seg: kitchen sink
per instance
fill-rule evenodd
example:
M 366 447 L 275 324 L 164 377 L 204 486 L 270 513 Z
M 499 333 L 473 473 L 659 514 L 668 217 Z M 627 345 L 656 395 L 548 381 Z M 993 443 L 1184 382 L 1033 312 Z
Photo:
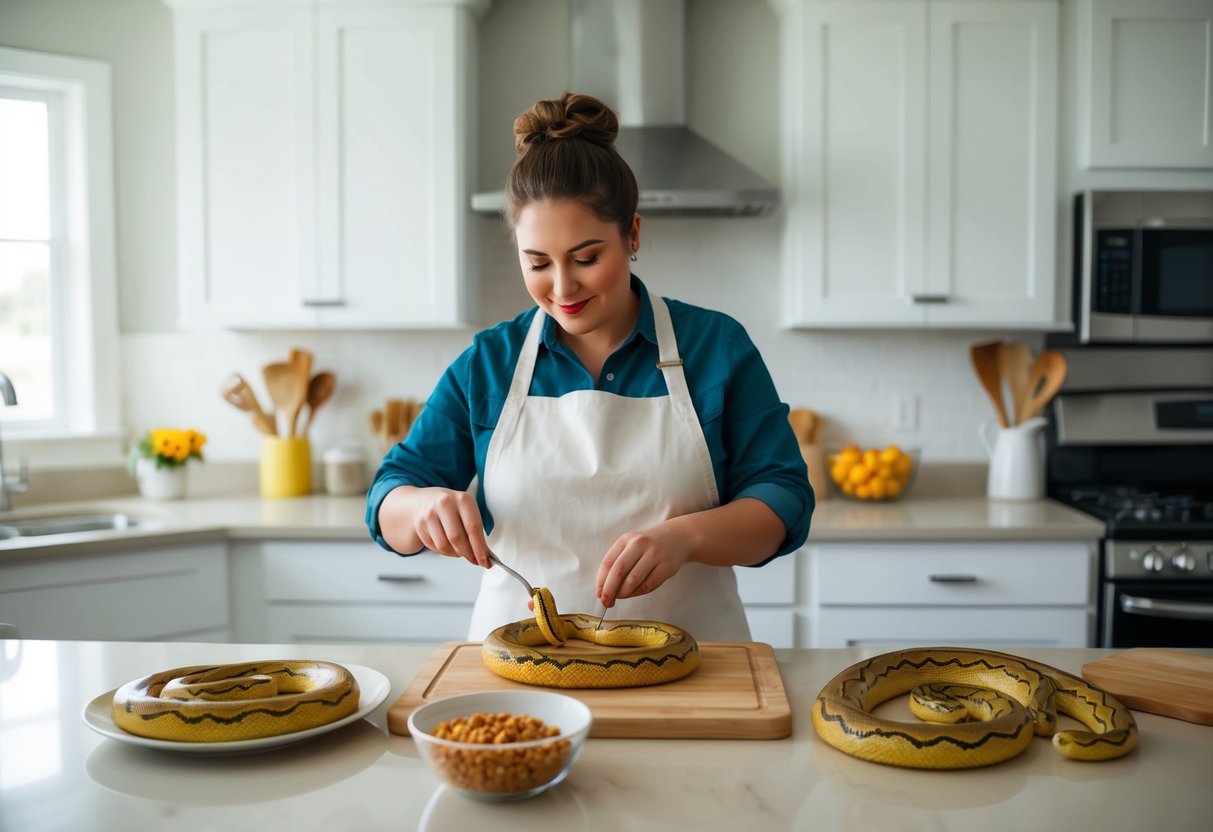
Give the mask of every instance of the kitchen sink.
M 0 540 L 7 540 L 96 531 L 118 531 L 136 528 L 144 522 L 144 518 L 124 513 L 88 513 L 84 514 L 58 515 L 52 516 L 43 515 L 20 518 L 7 518 L 0 521 Z

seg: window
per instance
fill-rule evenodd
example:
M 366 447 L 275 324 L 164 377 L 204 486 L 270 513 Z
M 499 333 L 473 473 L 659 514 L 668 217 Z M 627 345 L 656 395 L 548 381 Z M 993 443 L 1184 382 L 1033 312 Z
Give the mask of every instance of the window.
M 60 458 L 64 457 L 64 439 L 121 438 L 114 255 L 110 67 L 103 62 L 0 47 L 0 371 L 11 379 L 19 401 L 17 407 L 0 407 L 6 445 L 17 441 L 23 455 L 36 457 L 52 445 Z M 95 456 L 84 444 L 67 454 Z
M 61 209 L 52 223 L 52 203 L 57 209 L 62 203 L 52 185 L 52 159 L 59 147 L 52 149 L 51 136 L 61 134 L 61 96 L 53 92 L 30 91 L 0 85 L 0 358 L 0 367 L 20 393 L 16 409 L 5 414 L 6 421 L 48 423 L 60 422 L 56 406 L 63 396 L 56 383 L 62 376 L 63 349 L 56 349 L 52 342 L 61 325 L 52 319 L 53 311 L 62 304 L 51 299 L 56 285 L 62 285 L 61 264 L 52 254 L 52 226 L 61 227 Z M 56 180 L 62 168 L 61 159 L 55 158 Z

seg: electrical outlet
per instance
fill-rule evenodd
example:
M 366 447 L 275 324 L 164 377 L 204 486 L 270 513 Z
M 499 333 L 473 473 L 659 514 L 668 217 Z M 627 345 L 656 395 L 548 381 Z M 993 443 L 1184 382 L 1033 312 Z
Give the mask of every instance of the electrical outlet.
M 918 396 L 912 395 L 899 395 L 895 397 L 893 413 L 893 422 L 892 429 L 896 431 L 907 432 L 919 431 L 919 416 L 918 411 L 919 407 Z

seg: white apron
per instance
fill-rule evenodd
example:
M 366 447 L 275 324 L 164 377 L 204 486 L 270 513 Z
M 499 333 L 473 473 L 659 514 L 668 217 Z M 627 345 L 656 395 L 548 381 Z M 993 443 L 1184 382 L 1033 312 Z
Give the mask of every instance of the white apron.
M 580 390 L 557 398 L 528 396 L 546 313 L 538 309 L 522 348 L 508 395 L 488 448 L 482 485 L 495 526 L 487 541 L 492 550 L 533 585 L 551 588 L 560 613 L 602 614 L 594 591 L 600 561 L 621 534 L 647 528 L 669 518 L 716 507 L 719 499 L 706 440 L 690 398 L 668 310 L 662 299 L 650 294 L 662 369 L 669 395 L 650 398 L 631 398 L 594 390 Z M 671 623 L 703 641 L 750 640 L 733 569 L 689 563 L 653 593 L 617 601 L 606 620 L 647 619 Z M 524 588 L 504 570 L 496 567 L 485 571 L 469 629 L 469 640 L 478 641 L 501 625 L 533 616 Z

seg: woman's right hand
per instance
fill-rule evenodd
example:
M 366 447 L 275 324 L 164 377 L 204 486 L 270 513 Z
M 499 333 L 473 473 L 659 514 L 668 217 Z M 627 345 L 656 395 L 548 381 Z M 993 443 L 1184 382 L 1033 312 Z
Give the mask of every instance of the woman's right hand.
M 403 486 L 392 491 L 380 507 L 380 524 L 386 540 L 398 551 L 414 551 L 421 547 L 407 544 L 416 542 L 434 552 L 451 557 L 461 557 L 473 564 L 486 568 L 490 567 L 489 550 L 478 505 L 474 496 L 467 492 L 439 487 L 420 488 L 411 486 Z M 389 534 L 391 525 L 395 527 L 396 534 Z M 405 548 L 397 547 L 398 540 Z

